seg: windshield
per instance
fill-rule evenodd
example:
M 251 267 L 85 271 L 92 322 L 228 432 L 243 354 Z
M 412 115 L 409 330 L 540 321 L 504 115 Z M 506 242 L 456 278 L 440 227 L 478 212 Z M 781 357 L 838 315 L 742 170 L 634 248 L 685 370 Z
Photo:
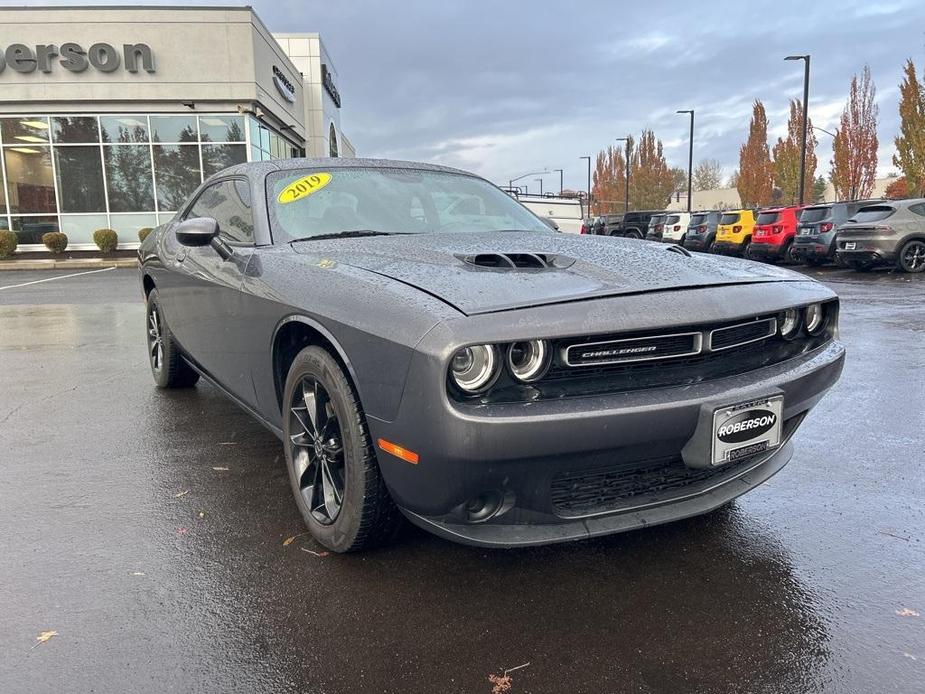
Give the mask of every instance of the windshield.
M 327 170 L 301 169 L 273 172 L 267 176 L 267 200 L 274 241 L 280 243 L 303 238 L 354 231 L 390 233 L 424 233 L 517 230 L 545 233 L 555 233 L 552 229 L 509 196 L 485 181 L 474 177 L 453 173 L 392 168 L 332 168 Z
M 723 225 L 727 225 L 734 224 L 739 221 L 740 215 L 739 213 L 727 213 L 722 215 L 720 222 Z
M 772 224 L 778 221 L 779 216 L 780 212 L 761 212 L 758 216 L 756 224 L 761 225 L 765 225 Z
M 804 209 L 801 214 L 799 220 L 802 223 L 815 223 L 823 220 L 830 216 L 831 212 L 831 207 L 814 207 Z
M 885 205 L 877 205 L 865 207 L 859 210 L 850 221 L 855 222 L 875 222 L 888 218 L 895 210 L 893 207 Z

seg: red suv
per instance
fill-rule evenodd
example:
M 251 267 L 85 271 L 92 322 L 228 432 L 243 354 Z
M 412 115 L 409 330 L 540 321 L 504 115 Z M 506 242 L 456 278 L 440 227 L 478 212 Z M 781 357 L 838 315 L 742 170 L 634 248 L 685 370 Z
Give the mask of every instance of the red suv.
M 768 208 L 759 211 L 748 256 L 754 259 L 775 260 L 781 259 L 790 263 L 800 262 L 793 256 L 793 242 L 796 235 L 799 218 L 802 207 L 795 206 Z

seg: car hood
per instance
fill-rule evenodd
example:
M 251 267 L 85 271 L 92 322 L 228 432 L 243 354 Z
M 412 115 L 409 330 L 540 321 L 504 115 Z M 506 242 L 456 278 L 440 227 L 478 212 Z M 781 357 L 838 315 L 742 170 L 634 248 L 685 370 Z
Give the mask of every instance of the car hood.
M 608 237 L 512 232 L 419 234 L 383 237 L 349 238 L 296 242 L 291 245 L 296 252 L 310 257 L 312 263 L 344 264 L 384 276 L 435 296 L 465 314 L 471 315 L 594 298 L 650 292 L 779 281 L 806 281 L 806 277 L 777 267 L 717 256 L 686 253 L 660 243 Z M 537 254 L 546 267 L 484 267 L 480 262 L 507 264 L 504 259 L 521 254 Z

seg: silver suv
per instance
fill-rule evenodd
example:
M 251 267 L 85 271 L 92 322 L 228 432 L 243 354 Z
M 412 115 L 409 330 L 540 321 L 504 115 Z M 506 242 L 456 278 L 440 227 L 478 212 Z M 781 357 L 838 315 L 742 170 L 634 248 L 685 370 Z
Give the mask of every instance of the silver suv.
M 925 198 L 883 202 L 862 207 L 849 221 L 838 229 L 837 244 L 837 254 L 839 259 L 849 266 L 862 271 L 877 265 L 895 263 L 900 270 L 913 273 L 925 271 Z

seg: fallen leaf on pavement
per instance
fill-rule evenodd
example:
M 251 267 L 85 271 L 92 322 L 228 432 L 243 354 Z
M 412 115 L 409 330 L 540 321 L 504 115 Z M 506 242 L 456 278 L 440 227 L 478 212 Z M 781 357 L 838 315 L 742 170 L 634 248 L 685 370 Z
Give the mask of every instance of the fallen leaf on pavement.
M 918 659 L 916 656 L 907 652 L 904 652 L 903 655 L 908 658 L 914 661 L 917 661 Z
M 211 467 L 215 471 L 227 471 L 230 469 L 227 467 L 221 466 Z
M 920 613 L 912 609 L 908 608 L 904 608 L 895 611 L 897 615 L 903 617 L 919 617 Z
M 327 551 L 318 552 L 305 548 L 299 548 L 303 551 L 311 554 L 317 557 L 324 557 L 329 556 L 330 553 Z
M 500 675 L 490 674 L 488 677 L 489 682 L 493 685 L 492 690 L 492 694 L 503 694 L 511 689 L 512 685 L 512 678 L 508 675 Z
M 204 512 L 202 511 L 200 511 L 198 515 L 198 516 L 200 519 L 204 518 Z
M 189 492 L 189 490 L 185 490 L 175 494 L 175 498 L 179 498 L 184 496 L 188 494 Z
M 220 442 L 219 445 L 237 445 L 237 442 L 229 441 L 227 442 Z
M 181 527 L 177 529 L 177 534 L 180 535 L 186 535 L 188 531 L 188 529 L 184 527 Z
M 308 532 L 304 532 L 293 536 L 288 537 L 282 542 L 283 546 L 287 546 L 300 537 L 308 534 Z
M 147 575 L 143 572 L 136 572 L 138 571 L 131 573 L 132 576 L 144 576 Z
M 37 644 L 44 643 L 54 637 L 58 635 L 59 632 L 52 630 L 42 632 L 36 639 Z

